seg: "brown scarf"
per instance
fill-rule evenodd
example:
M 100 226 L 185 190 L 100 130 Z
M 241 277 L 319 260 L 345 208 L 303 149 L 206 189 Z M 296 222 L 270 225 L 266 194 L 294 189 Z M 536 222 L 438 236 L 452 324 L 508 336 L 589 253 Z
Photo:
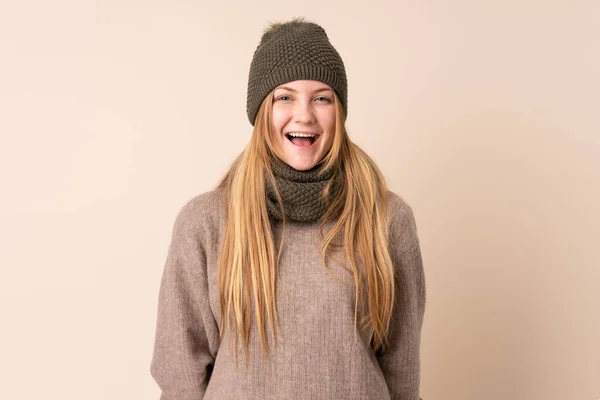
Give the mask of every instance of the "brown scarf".
M 299 171 L 276 158 L 271 164 L 283 205 L 286 220 L 301 222 L 313 222 L 318 220 L 327 212 L 328 205 L 323 196 L 323 192 L 328 182 L 333 176 L 333 168 L 320 174 L 322 167 L 318 165 L 307 171 Z M 276 220 L 282 220 L 282 216 L 274 189 L 268 180 L 266 186 L 267 205 L 269 216 Z M 339 188 L 338 181 L 334 180 L 329 193 L 329 202 L 333 199 Z

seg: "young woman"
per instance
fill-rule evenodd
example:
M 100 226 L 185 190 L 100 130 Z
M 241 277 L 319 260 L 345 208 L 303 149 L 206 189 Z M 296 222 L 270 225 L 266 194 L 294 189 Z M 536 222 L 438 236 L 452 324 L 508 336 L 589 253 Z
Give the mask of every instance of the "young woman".
M 425 303 L 425 283 L 416 225 L 411 208 L 400 197 L 388 191 L 382 175 L 375 163 L 349 139 L 344 125 L 347 113 L 347 82 L 343 61 L 320 26 L 297 18 L 289 22 L 272 24 L 263 36 L 251 63 L 248 86 L 247 113 L 254 130 L 250 142 L 216 189 L 188 200 L 176 217 L 160 290 L 157 329 L 151 372 L 162 391 L 162 400 L 236 399 L 419 399 L 420 364 L 419 347 Z

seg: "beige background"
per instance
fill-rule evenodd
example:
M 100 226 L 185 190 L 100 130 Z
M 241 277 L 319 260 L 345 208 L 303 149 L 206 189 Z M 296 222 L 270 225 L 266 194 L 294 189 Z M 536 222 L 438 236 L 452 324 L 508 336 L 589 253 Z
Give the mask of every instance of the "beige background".
M 600 104 L 600 2 L 592 0 L 389 1 L 217 2 L 151 0 L 147 1 L 0 1 L 0 340 L 0 396 L 5 399 L 118 400 L 158 399 L 158 390 L 149 374 L 159 282 L 176 212 L 189 198 L 212 188 L 251 136 L 245 112 L 246 81 L 250 61 L 266 22 L 302 15 L 323 25 L 345 61 L 349 82 L 349 130 L 352 138 L 372 155 L 385 172 L 392 189 L 407 199 L 416 215 L 428 282 L 428 304 L 423 334 L 422 395 L 427 400 L 580 400 L 600 399 L 600 217 L 600 126 L 598 111 Z

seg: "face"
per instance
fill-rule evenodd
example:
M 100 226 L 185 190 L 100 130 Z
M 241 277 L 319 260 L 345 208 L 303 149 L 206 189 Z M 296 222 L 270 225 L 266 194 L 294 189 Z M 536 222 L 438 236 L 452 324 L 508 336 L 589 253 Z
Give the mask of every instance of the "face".
M 284 162 L 297 170 L 309 170 L 319 163 L 332 147 L 335 129 L 335 110 L 334 93 L 330 86 L 321 82 L 309 80 L 298 80 L 283 84 L 276 88 L 274 95 L 272 114 L 272 124 L 274 141 L 280 152 Z

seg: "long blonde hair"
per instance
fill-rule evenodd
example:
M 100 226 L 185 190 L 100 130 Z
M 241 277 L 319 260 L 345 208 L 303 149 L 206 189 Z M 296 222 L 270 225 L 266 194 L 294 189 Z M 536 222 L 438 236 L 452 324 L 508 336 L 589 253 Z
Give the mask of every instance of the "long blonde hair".
M 221 338 L 231 329 L 237 355 L 239 337 L 242 341 L 243 349 L 247 352 L 252 320 L 251 314 L 255 316 L 261 343 L 265 354 L 269 356 L 266 334 L 266 326 L 274 340 L 278 320 L 275 296 L 276 272 L 280 254 L 276 250 L 267 208 L 265 185 L 267 179 L 271 182 L 279 199 L 279 206 L 283 208 L 271 167 L 271 160 L 279 154 L 272 135 L 271 114 L 274 95 L 272 91 L 262 103 L 258 113 L 250 142 L 223 178 L 219 186 L 225 190 L 227 202 L 226 227 L 219 265 L 219 281 L 222 329 Z M 327 270 L 327 253 L 335 246 L 335 242 L 340 236 L 349 266 L 345 268 L 353 275 L 355 287 L 355 326 L 359 308 L 365 311 L 359 326 L 368 332 L 372 348 L 377 351 L 385 347 L 395 298 L 394 272 L 388 248 L 388 226 L 386 217 L 387 187 L 382 173 L 370 157 L 349 139 L 345 127 L 342 107 L 335 94 L 336 121 L 333 145 L 322 161 L 324 169 L 335 168 L 334 176 L 324 191 L 328 191 L 334 178 L 339 180 L 339 189 L 320 222 L 322 237 L 319 252 L 320 260 Z M 324 227 L 331 222 L 334 226 L 324 235 Z

